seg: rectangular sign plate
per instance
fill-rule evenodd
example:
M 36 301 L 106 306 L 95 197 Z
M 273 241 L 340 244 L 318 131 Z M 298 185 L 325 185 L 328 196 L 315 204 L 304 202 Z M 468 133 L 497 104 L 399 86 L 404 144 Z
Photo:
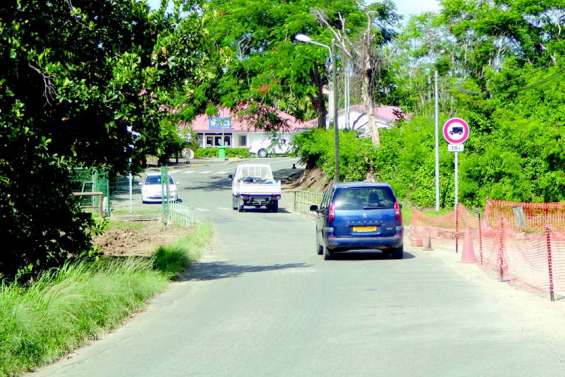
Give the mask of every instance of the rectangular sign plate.
M 356 226 L 352 227 L 352 229 L 353 232 L 375 232 L 377 231 L 377 227 L 375 226 Z
M 227 117 L 209 117 L 209 122 L 208 126 L 209 130 L 219 130 L 230 129 L 231 127 L 231 118 Z
M 448 144 L 448 151 L 453 152 L 463 152 L 464 150 L 464 144 Z

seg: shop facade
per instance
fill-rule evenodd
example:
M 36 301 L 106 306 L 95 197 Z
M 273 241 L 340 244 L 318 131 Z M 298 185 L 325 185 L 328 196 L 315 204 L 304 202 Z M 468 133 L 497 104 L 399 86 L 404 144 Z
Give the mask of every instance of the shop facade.
M 203 148 L 211 148 L 223 146 L 229 148 L 249 148 L 252 153 L 257 153 L 258 150 L 272 144 L 274 137 L 278 144 L 290 144 L 293 134 L 301 132 L 314 126 L 300 121 L 288 114 L 282 112 L 278 112 L 278 116 L 286 122 L 286 129 L 275 135 L 255 128 L 245 120 L 232 113 L 229 109 L 221 108 L 215 116 L 200 115 L 187 125 L 182 125 L 185 127 L 190 127 L 196 135 L 199 145 Z

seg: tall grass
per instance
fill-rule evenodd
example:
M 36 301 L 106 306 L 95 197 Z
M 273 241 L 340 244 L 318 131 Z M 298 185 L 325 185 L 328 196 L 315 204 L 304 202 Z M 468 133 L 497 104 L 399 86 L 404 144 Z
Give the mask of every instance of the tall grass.
M 193 233 L 181 238 L 172 244 L 159 247 L 156 252 L 153 261 L 154 268 L 161 271 L 169 276 L 173 276 L 183 271 L 190 266 L 192 262 L 200 258 L 202 251 L 209 242 L 212 234 L 212 229 L 210 225 L 206 224 L 198 224 L 195 228 Z
M 185 268 L 198 257 L 209 242 L 212 232 L 210 225 L 197 225 L 191 234 L 159 252 L 151 259 L 134 258 L 105 260 L 95 263 L 77 263 L 67 265 L 55 272 L 43 274 L 38 280 L 28 287 L 22 287 L 15 283 L 0 285 L 0 376 L 14 376 L 32 368 L 55 360 L 90 339 L 109 329 L 116 327 L 126 319 L 129 314 L 141 308 L 147 299 L 164 289 L 170 277 Z M 174 258 L 164 257 L 175 254 Z M 186 258 L 181 259 L 181 252 Z

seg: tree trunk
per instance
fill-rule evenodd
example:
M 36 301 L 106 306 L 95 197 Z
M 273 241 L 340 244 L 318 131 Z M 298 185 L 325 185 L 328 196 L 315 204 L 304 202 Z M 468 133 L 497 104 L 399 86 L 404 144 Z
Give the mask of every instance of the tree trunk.
M 367 119 L 367 126 L 371 136 L 372 143 L 377 146 L 381 145 L 380 144 L 380 140 L 379 131 L 376 126 L 373 111 L 373 102 L 372 97 L 370 92 L 371 72 L 370 68 L 364 70 L 362 86 L 362 96 L 366 113 Z M 365 62 L 365 67 L 370 67 L 370 62 Z M 366 59 L 368 60 L 368 54 Z
M 376 126 L 373 111 L 373 102 L 371 85 L 374 68 L 371 54 L 372 40 L 371 28 L 372 26 L 372 17 L 367 13 L 368 23 L 362 41 L 362 52 L 361 59 L 363 80 L 362 83 L 362 95 L 367 116 L 368 128 L 371 134 L 372 143 L 376 146 L 380 146 L 380 140 L 379 131 Z
M 317 127 L 325 129 L 326 127 L 326 123 L 327 111 L 325 105 L 325 99 L 322 93 L 322 95 L 321 99 L 319 96 L 309 95 L 310 100 L 316 112 L 317 116 Z
M 318 128 L 326 129 L 326 122 L 327 112 L 326 103 L 326 99 L 323 92 L 324 81 L 320 74 L 316 66 L 311 72 L 312 79 L 316 87 L 316 94 L 309 95 L 310 100 L 317 114 L 317 118 Z

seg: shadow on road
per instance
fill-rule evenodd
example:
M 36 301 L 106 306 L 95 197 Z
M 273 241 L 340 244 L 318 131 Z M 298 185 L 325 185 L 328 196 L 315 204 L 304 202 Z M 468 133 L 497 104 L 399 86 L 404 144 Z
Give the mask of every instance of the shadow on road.
M 337 253 L 333 255 L 333 260 L 349 260 L 353 261 L 374 260 L 386 260 L 397 261 L 399 260 L 392 259 L 387 253 L 366 251 L 351 251 L 344 253 Z M 414 254 L 404 251 L 404 259 L 411 259 L 415 258 Z
M 182 189 L 186 190 L 195 190 L 214 191 L 218 191 L 227 190 L 231 188 L 231 181 L 224 177 L 211 177 L 209 181 L 205 182 L 198 182 L 194 185 L 190 185 Z
M 241 213 L 273 213 L 265 207 L 257 208 L 249 207 L 245 207 L 244 211 Z M 282 207 L 279 207 L 277 213 L 286 213 L 284 214 L 292 213 Z
M 190 270 L 179 276 L 177 280 L 184 281 L 202 281 L 223 279 L 237 277 L 243 274 L 290 269 L 306 268 L 311 266 L 304 263 L 294 263 L 267 265 L 242 265 L 232 264 L 225 262 L 201 262 L 194 265 Z

